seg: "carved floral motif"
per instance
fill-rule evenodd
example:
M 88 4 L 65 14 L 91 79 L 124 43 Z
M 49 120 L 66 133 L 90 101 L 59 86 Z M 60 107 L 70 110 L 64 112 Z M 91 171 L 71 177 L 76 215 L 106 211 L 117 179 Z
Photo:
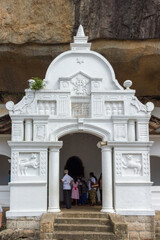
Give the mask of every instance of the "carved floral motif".
M 84 59 L 78 57 L 77 59 L 76 57 L 76 63 L 80 64 L 80 65 L 84 63 Z
M 71 80 L 71 82 L 73 86 L 73 94 L 80 96 L 90 95 L 88 94 L 90 94 L 90 90 L 88 85 L 89 83 L 89 79 L 88 79 L 84 76 L 81 74 L 79 74 Z

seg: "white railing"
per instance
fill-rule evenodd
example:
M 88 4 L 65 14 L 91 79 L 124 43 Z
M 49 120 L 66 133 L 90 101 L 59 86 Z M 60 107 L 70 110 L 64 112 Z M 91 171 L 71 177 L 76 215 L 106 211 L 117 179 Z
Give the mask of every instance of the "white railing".
M 152 205 L 155 210 L 160 210 L 160 186 L 153 186 L 151 187 L 152 195 Z
M 0 205 L 3 207 L 9 207 L 10 205 L 10 187 L 7 185 L 0 185 Z

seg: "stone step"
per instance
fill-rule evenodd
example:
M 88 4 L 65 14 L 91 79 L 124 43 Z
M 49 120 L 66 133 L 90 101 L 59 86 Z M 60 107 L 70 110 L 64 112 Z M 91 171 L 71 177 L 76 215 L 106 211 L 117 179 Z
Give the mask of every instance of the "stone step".
M 105 219 L 109 218 L 108 215 L 108 214 L 101 213 L 89 212 L 68 212 L 64 213 L 64 211 L 62 214 L 58 214 L 60 215 L 56 217 L 59 218 L 57 217 L 71 218 L 75 218 L 73 217 L 78 218 L 107 218 Z
M 87 231 L 86 232 L 80 231 L 70 231 L 72 232 L 67 231 L 63 231 L 63 232 L 60 231 L 53 234 L 53 239 L 60 240 L 92 240 L 90 239 L 95 240 L 117 240 L 116 236 L 112 233 L 102 232 L 101 233 L 97 232 Z
M 160 240 L 160 233 L 156 233 L 158 234 L 155 234 L 155 240 Z
M 72 218 L 60 217 L 55 219 L 55 223 L 67 224 L 71 223 L 69 224 L 79 224 L 77 223 L 82 224 L 82 223 L 85 224 L 98 224 L 96 223 L 103 225 L 108 225 L 110 224 L 110 220 L 108 219 L 103 218 L 99 219 L 100 218 L 75 218 L 77 217 Z
M 100 224 L 95 225 L 91 224 L 71 224 L 73 225 L 69 224 L 58 224 L 60 223 L 56 224 L 55 222 L 54 226 L 54 230 L 57 231 L 84 231 L 88 232 L 86 231 L 97 232 L 111 232 L 112 230 L 111 226 L 99 225 Z
M 160 227 L 156 227 L 155 232 L 160 234 Z
M 155 227 L 160 227 L 160 222 L 155 222 Z

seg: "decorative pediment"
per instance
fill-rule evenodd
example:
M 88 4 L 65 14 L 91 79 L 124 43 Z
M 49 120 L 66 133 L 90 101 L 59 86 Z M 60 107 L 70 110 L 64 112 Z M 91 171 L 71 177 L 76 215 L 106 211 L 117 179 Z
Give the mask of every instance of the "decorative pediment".
M 102 79 L 98 78 L 93 78 L 84 73 L 80 71 L 81 72 L 79 72 L 68 78 L 61 78 L 59 79 L 60 83 L 60 90 L 65 91 L 67 90 L 71 92 L 71 95 L 76 96 L 89 96 L 92 90 L 93 91 L 101 91 Z

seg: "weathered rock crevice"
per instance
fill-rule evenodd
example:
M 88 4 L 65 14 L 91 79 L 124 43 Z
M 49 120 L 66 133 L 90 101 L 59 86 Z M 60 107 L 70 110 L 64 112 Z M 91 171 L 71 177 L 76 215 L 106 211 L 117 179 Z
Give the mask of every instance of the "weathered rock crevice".
M 53 0 L 39 1 L 35 0 L 21 1 L 0 0 L 1 9 L 0 10 L 0 93 L 14 93 L 23 92 L 28 86 L 27 80 L 33 76 L 44 78 L 47 68 L 53 59 L 63 52 L 69 50 L 69 44 L 76 33 L 79 24 L 83 24 L 85 32 L 92 44 L 92 49 L 103 55 L 112 65 L 117 78 L 121 85 L 127 79 L 133 80 L 133 88 L 137 90 L 137 96 L 158 96 L 160 92 L 160 4 L 158 0 L 132 0 L 128 1 L 124 0 L 100 0 Z
M 131 79 L 134 83 L 132 88 L 137 90 L 137 96 L 145 96 L 149 97 L 154 96 L 158 96 L 160 92 L 160 83 L 159 79 L 160 73 L 160 41 L 158 40 L 133 41 L 125 40 L 122 41 L 118 40 L 113 40 L 100 39 L 92 41 L 92 50 L 96 51 L 103 55 L 111 64 L 115 72 L 116 77 L 122 86 L 125 79 Z M 60 54 L 69 49 L 69 43 L 53 44 L 26 43 L 24 44 L 0 44 L 0 91 L 2 98 L 6 98 L 6 93 L 12 94 L 23 93 L 25 88 L 28 88 L 28 84 L 27 80 L 36 76 L 44 78 L 48 67 L 52 60 Z

